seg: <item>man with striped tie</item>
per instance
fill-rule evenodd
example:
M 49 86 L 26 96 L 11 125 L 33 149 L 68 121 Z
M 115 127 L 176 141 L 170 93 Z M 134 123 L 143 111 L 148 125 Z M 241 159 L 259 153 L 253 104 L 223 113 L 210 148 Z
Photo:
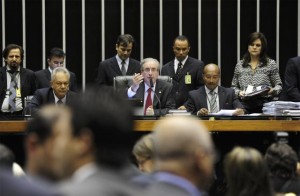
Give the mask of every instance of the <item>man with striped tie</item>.
M 204 67 L 203 78 L 205 85 L 196 90 L 190 91 L 188 96 L 188 100 L 185 107 L 186 107 L 188 111 L 192 112 L 192 114 L 200 116 L 208 115 L 210 113 L 216 113 L 222 109 L 236 109 L 232 115 L 240 115 L 244 114 L 243 105 L 239 101 L 235 94 L 234 95 L 234 90 L 230 88 L 226 88 L 218 85 L 220 77 L 220 70 L 217 64 L 209 64 Z
M 3 118 L 22 115 L 23 110 L 25 106 L 25 102 L 24 97 L 31 95 L 35 92 L 36 88 L 35 81 L 35 76 L 33 71 L 22 67 L 22 63 L 24 56 L 24 51 L 22 47 L 18 45 L 14 44 L 9 44 L 3 51 L 3 55 L 5 66 L 0 68 L 0 107 L 1 105 L 0 113 L 0 117 L 5 117 Z

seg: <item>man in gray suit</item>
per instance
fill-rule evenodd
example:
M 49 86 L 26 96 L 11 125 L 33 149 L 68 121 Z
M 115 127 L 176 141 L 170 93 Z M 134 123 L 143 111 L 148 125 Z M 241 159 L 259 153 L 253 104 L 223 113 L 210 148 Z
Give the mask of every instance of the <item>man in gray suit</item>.
M 128 89 L 127 93 L 129 98 L 138 98 L 144 100 L 144 115 L 166 115 L 169 109 L 175 109 L 175 103 L 174 98 L 172 95 L 172 84 L 158 79 L 159 73 L 159 62 L 155 59 L 151 58 L 147 58 L 141 61 L 141 74 L 139 73 L 135 74 L 133 78 L 133 82 L 132 86 Z M 150 104 L 147 106 L 147 100 L 149 101 L 150 99 Z M 148 99 L 148 95 L 151 97 Z
M 172 117 L 167 117 L 163 120 L 158 122 L 154 128 L 153 140 L 154 144 L 154 161 L 157 171 L 153 175 L 153 180 L 149 185 L 146 192 L 150 195 L 161 196 L 167 195 L 178 196 L 203 196 L 208 189 L 213 179 L 214 149 L 211 137 L 206 127 L 196 118 L 189 116 L 170 116 Z
M 53 160 L 51 163 L 54 173 L 61 179 L 65 179 L 59 188 L 63 195 L 83 195 L 87 196 L 92 195 L 139 195 L 136 188 L 128 184 L 128 178 L 122 173 L 127 164 L 127 159 L 133 144 L 132 136 L 133 124 L 132 109 L 123 98 L 116 95 L 112 88 L 107 87 L 99 88 L 89 88 L 73 102 L 71 109 L 66 108 L 64 113 L 55 124 L 53 128 L 52 153 Z
M 210 113 L 215 113 L 222 109 L 228 109 L 235 110 L 233 115 L 240 115 L 244 114 L 243 105 L 239 101 L 232 88 L 225 88 L 221 86 L 218 86 L 219 81 L 220 77 L 220 71 L 219 67 L 215 64 L 207 64 L 204 68 L 203 78 L 205 85 L 196 90 L 190 91 L 188 95 L 188 100 L 186 104 L 186 107 L 188 111 L 192 112 L 192 114 L 200 116 L 207 115 Z
M 117 55 L 99 63 L 98 72 L 96 80 L 97 85 L 101 86 L 104 85 L 112 86 L 113 84 L 113 79 L 115 76 L 128 75 L 132 75 L 140 72 L 140 62 L 130 57 L 132 51 L 135 43 L 133 36 L 132 37 L 130 34 L 120 35 L 119 36 L 116 42 L 116 46 Z

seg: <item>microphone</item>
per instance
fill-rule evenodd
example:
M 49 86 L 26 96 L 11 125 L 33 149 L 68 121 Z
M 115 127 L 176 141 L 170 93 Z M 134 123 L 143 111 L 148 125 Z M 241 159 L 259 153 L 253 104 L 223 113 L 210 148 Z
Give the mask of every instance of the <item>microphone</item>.
M 157 98 L 159 106 L 159 116 L 161 116 L 161 103 L 160 99 L 153 89 L 152 89 L 154 86 L 152 78 L 150 78 L 150 85 L 152 92 L 153 92 L 155 97 Z

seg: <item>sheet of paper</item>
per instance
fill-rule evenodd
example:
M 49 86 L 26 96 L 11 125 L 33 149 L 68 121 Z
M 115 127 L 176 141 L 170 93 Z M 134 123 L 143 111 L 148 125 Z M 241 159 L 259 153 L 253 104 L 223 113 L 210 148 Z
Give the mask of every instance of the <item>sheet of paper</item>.
M 232 116 L 233 114 L 236 110 L 225 110 L 223 109 L 218 112 L 216 113 L 210 113 L 210 115 L 223 116 Z

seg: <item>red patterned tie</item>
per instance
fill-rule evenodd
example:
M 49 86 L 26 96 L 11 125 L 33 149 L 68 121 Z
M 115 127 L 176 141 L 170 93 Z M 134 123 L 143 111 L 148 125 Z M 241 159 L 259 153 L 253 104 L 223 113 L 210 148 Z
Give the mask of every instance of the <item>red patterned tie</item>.
M 145 106 L 144 111 L 144 115 L 146 115 L 146 111 L 148 107 L 152 105 L 152 100 L 151 95 L 152 89 L 150 88 L 148 88 L 147 92 L 148 90 L 148 96 L 147 97 Z

